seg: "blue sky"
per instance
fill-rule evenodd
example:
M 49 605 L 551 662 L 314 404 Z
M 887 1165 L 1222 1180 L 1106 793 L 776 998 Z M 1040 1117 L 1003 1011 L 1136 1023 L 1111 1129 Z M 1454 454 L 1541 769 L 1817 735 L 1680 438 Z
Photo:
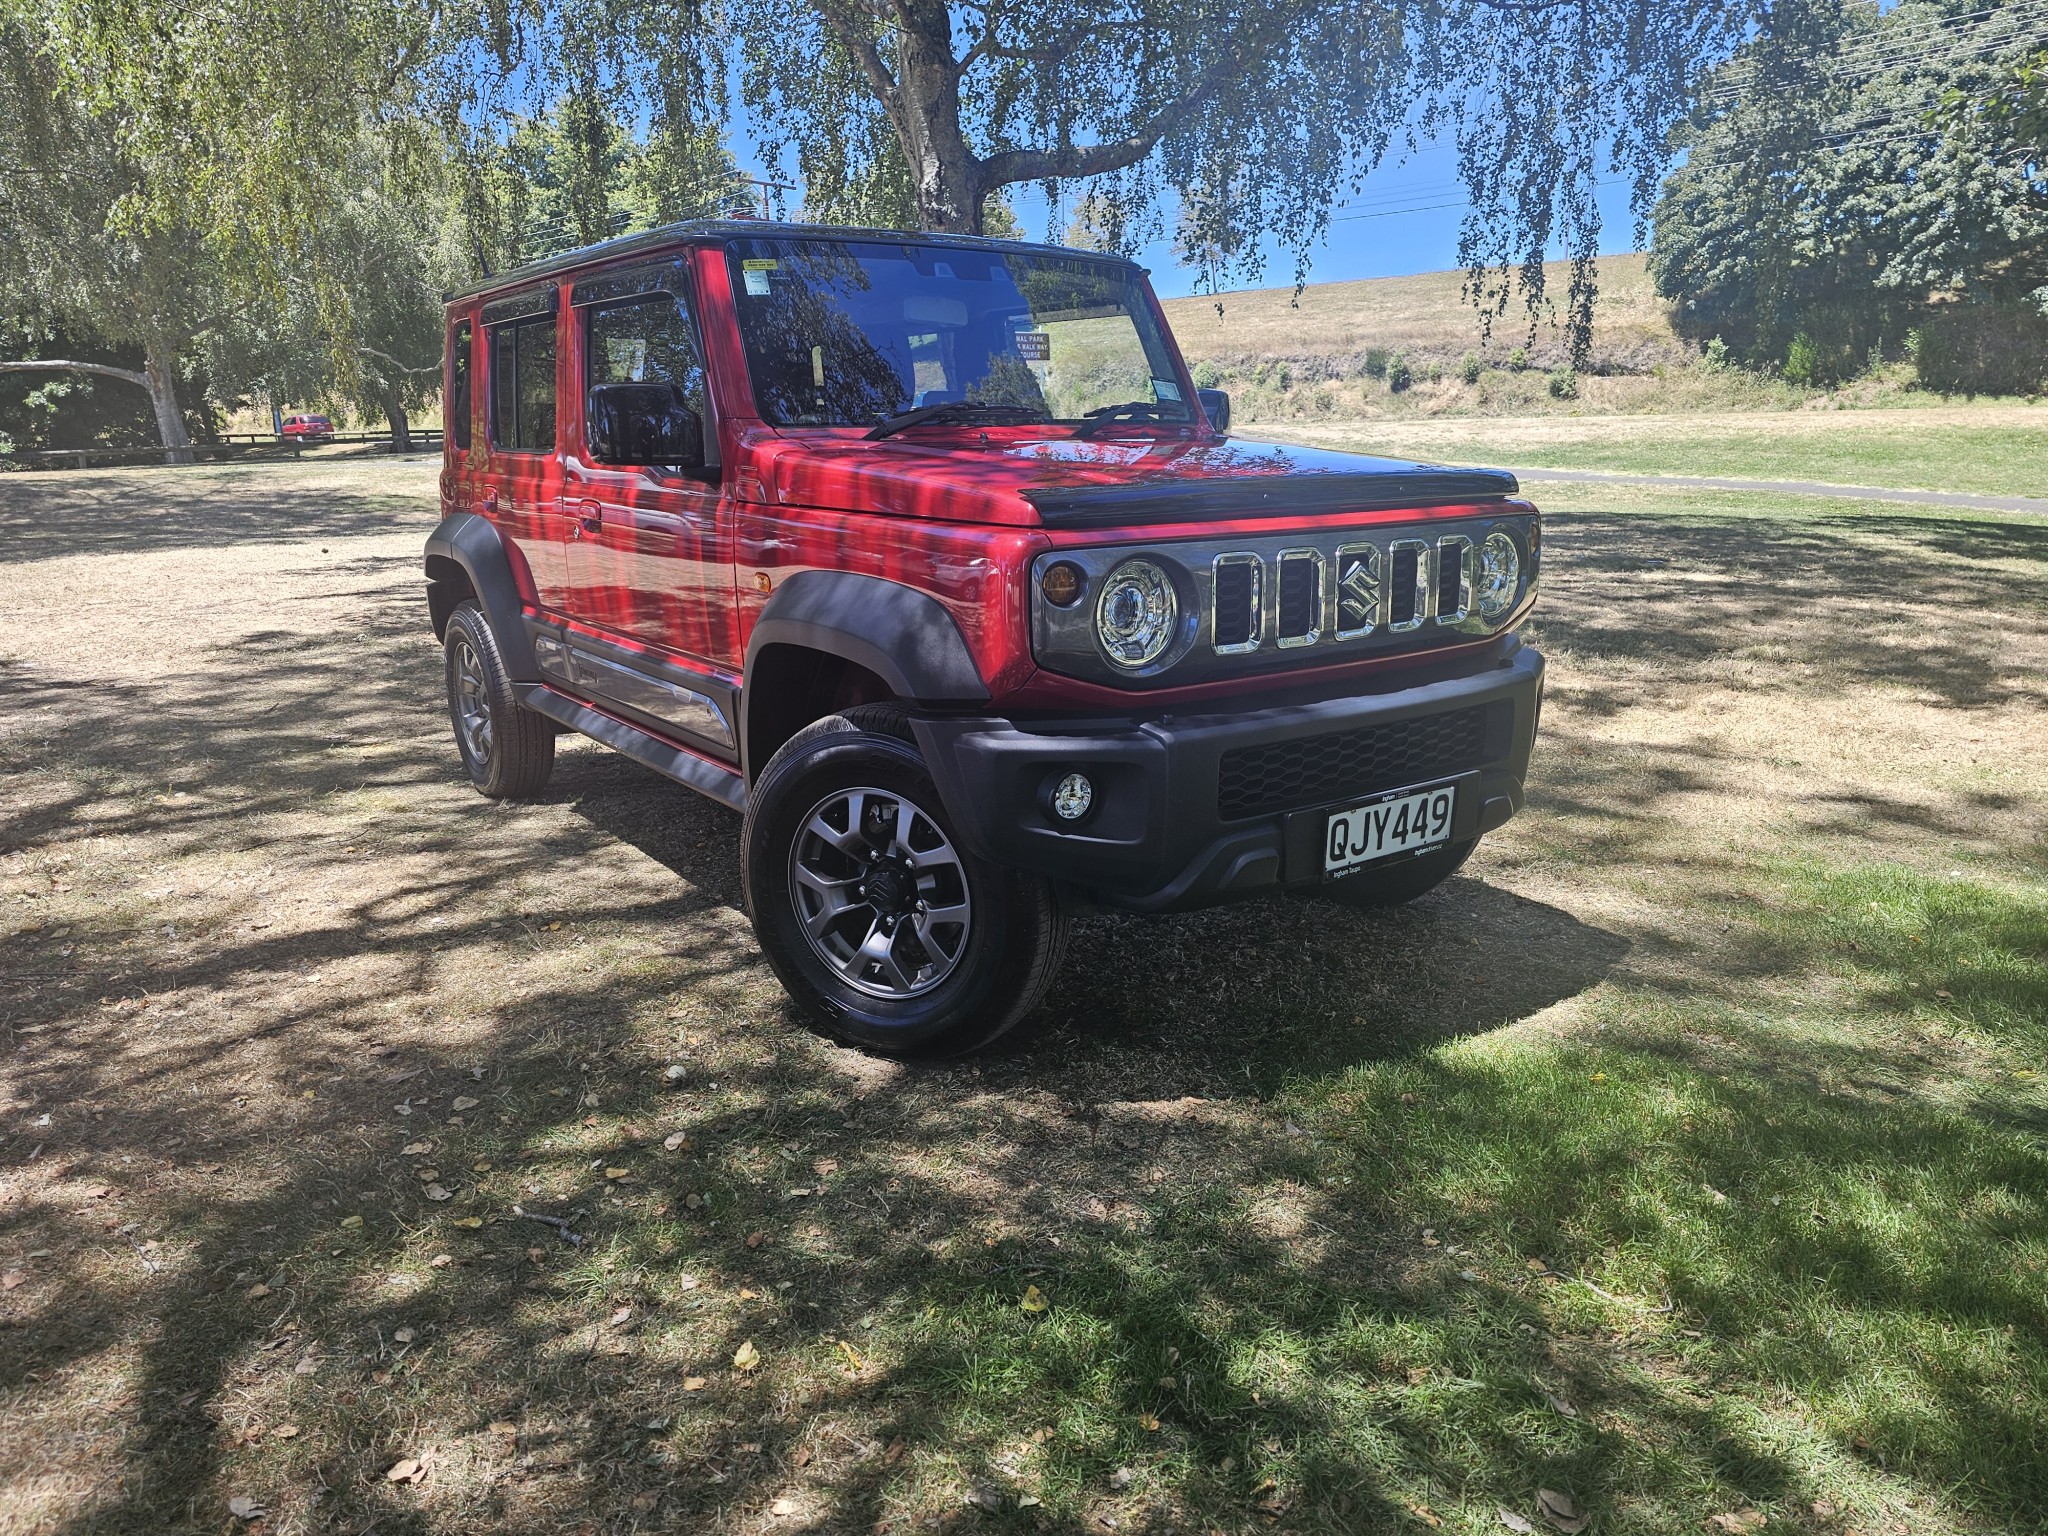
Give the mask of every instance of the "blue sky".
M 1466 205 L 1458 180 L 1454 145 L 1442 138 L 1401 159 L 1391 155 L 1334 214 L 1329 236 L 1314 254 L 1310 281 L 1329 281 L 1443 270 L 1457 266 L 1458 230 Z M 1601 255 L 1636 250 L 1625 181 L 1616 178 L 1598 188 L 1602 219 Z M 1139 252 L 1162 296 L 1177 297 L 1193 291 L 1196 273 L 1177 264 L 1169 242 L 1159 241 Z M 1044 238 L 1047 226 L 1046 206 L 1035 187 L 1011 188 L 1013 206 L 1030 239 Z M 1261 286 L 1279 286 L 1292 281 L 1291 257 L 1270 249 Z M 764 176 L 741 121 L 735 121 L 731 144 L 749 175 Z

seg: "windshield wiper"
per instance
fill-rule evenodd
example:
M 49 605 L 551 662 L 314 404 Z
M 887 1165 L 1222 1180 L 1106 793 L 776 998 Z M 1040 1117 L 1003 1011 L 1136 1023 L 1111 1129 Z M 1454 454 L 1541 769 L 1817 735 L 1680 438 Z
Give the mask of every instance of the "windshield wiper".
M 880 440 L 920 424 L 956 421 L 980 421 L 1006 424 L 1049 421 L 1049 416 L 1042 410 L 1022 405 L 967 401 L 951 401 L 916 408 L 886 419 L 865 434 L 866 440 Z
M 1173 406 L 1180 414 L 1168 415 L 1168 402 L 1131 401 L 1125 403 L 1094 408 L 1081 413 L 1086 424 L 1079 428 L 1074 435 L 1081 438 L 1093 437 L 1112 425 L 1124 422 L 1146 421 L 1186 425 L 1189 419 L 1183 406 Z

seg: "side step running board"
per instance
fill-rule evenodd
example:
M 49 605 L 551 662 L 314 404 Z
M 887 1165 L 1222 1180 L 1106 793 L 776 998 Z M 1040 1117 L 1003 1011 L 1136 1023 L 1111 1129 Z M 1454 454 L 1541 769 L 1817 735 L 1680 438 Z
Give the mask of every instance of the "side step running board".
M 515 685 L 520 703 L 626 755 L 652 769 L 735 810 L 744 812 L 748 796 L 744 778 L 731 768 L 680 747 L 568 697 L 543 684 Z

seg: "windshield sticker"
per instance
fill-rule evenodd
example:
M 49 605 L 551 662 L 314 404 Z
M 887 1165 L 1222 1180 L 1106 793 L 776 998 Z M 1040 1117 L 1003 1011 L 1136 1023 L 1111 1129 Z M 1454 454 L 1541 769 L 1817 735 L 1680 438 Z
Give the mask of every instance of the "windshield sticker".
M 1156 401 L 1180 401 L 1182 397 L 1179 388 L 1174 382 L 1154 378 L 1152 382 Z
M 743 273 L 744 285 L 746 295 L 762 297 L 769 296 L 771 292 L 769 271 L 752 268 L 751 264 Z
M 774 271 L 779 270 L 780 264 L 779 259 L 771 258 L 747 258 L 742 261 L 743 270 L 752 271 Z
M 1046 361 L 1050 359 L 1050 335 L 1044 332 L 1022 331 L 1015 334 L 1016 351 L 1019 357 L 1028 361 Z

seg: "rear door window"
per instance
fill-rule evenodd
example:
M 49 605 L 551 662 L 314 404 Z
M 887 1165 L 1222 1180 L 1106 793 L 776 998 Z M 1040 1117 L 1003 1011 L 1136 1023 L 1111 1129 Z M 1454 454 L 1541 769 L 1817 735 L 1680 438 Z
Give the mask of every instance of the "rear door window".
M 456 327 L 449 351 L 449 427 L 454 447 L 465 450 L 471 446 L 472 416 L 471 326 L 467 320 Z
M 516 452 L 550 452 L 556 443 L 556 321 L 552 314 L 493 326 L 488 333 L 491 351 L 491 443 L 497 448 Z
M 668 383 L 682 402 L 703 417 L 707 412 L 705 375 L 683 301 L 665 293 L 592 308 L 588 313 L 586 357 L 587 386 L 592 387 L 616 383 Z

